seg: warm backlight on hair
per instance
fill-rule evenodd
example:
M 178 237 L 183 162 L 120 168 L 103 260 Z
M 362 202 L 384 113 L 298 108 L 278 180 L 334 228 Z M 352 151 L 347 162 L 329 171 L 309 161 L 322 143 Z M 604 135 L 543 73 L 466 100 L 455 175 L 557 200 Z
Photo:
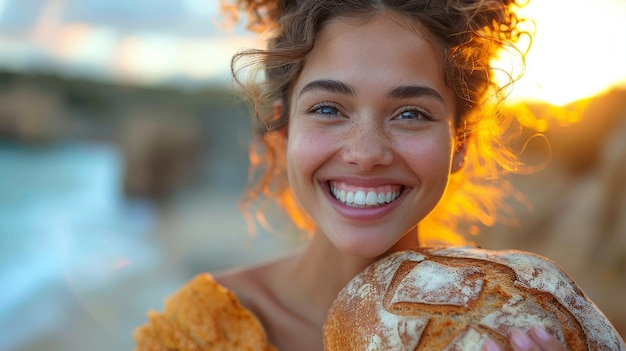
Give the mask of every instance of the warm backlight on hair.
M 518 12 L 520 16 L 532 19 L 535 23 L 535 36 L 526 60 L 526 74 L 514 87 L 511 98 L 517 98 L 543 101 L 558 105 L 563 105 L 584 98 L 592 96 L 614 87 L 626 84 L 626 50 L 623 44 L 623 34 L 626 34 L 626 0 L 598 0 L 591 2 L 587 0 L 532 0 Z

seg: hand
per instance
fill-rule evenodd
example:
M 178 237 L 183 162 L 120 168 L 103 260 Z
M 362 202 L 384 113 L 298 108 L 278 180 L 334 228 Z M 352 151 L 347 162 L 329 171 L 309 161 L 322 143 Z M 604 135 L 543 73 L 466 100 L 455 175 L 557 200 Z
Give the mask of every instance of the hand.
M 537 326 L 533 327 L 526 333 L 518 329 L 514 330 L 509 337 L 511 345 L 515 351 L 566 351 L 567 349 L 562 345 L 560 341 L 542 329 Z M 489 338 L 484 344 L 481 351 L 502 351 L 498 345 Z

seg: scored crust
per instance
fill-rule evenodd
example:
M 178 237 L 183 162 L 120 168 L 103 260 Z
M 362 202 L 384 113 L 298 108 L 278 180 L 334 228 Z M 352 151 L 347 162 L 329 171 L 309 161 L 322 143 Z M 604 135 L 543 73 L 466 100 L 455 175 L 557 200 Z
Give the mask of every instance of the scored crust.
M 254 315 L 240 304 L 235 294 L 218 284 L 209 273 L 198 275 L 176 293 L 166 299 L 164 312 L 160 314 L 155 311 L 148 311 L 149 322 L 137 328 L 133 333 L 136 344 L 135 351 L 203 351 L 208 350 L 217 351 L 221 350 L 264 351 L 278 350 L 269 344 L 263 327 Z
M 467 247 L 449 248 L 421 248 L 395 253 L 376 262 L 354 278 L 338 295 L 328 313 L 324 329 L 324 346 L 326 351 L 345 350 L 479 350 L 487 336 L 499 344 L 503 350 L 512 350 L 508 342 L 508 335 L 515 328 L 525 331 L 536 324 L 556 336 L 570 350 L 626 350 L 623 340 L 607 319 L 564 271 L 553 262 L 538 255 L 515 250 L 492 251 Z

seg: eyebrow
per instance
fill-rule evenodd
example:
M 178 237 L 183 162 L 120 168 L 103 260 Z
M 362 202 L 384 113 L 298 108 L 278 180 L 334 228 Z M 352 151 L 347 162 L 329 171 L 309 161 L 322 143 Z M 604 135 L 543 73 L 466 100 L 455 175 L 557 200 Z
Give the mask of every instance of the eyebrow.
M 431 97 L 436 99 L 443 103 L 444 103 L 444 99 L 442 95 L 432 88 L 424 86 L 419 86 L 410 85 L 406 86 L 400 86 L 393 89 L 389 92 L 388 96 L 392 98 L 403 99 L 403 98 L 426 97 Z
M 407 85 L 396 87 L 389 91 L 387 95 L 391 98 L 400 99 L 420 97 L 432 97 L 444 103 L 444 97 L 434 89 L 429 87 L 416 85 Z M 350 85 L 343 82 L 329 79 L 330 80 L 315 80 L 305 85 L 300 91 L 299 96 L 301 96 L 308 92 L 315 90 L 319 90 L 346 95 L 356 95 L 356 89 Z
M 300 91 L 299 96 L 301 96 L 306 93 L 313 90 L 321 90 L 336 93 L 347 95 L 355 95 L 355 89 L 351 86 L 345 83 L 339 81 L 333 80 L 315 80 L 305 85 Z

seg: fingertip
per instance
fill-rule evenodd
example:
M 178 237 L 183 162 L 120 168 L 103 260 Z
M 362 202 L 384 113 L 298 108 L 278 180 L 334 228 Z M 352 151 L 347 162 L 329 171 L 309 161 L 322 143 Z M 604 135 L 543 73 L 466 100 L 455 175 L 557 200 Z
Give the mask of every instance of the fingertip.
M 522 331 L 518 329 L 514 329 L 511 333 L 510 338 L 511 343 L 515 350 L 522 350 L 524 351 L 533 349 L 533 342 L 527 334 Z
M 482 349 L 480 350 L 485 351 L 501 351 L 501 350 L 497 343 L 495 343 L 492 339 L 488 338 L 487 338 L 483 344 Z
M 538 326 L 534 326 L 529 329 L 528 335 L 539 345 L 546 350 L 566 350 L 564 344 L 555 336 L 551 334 L 544 329 Z
M 550 340 L 554 338 L 547 332 L 547 331 L 542 328 L 537 326 L 532 326 L 529 331 L 533 337 L 534 336 L 537 340 L 541 341 L 546 342 L 552 341 Z

